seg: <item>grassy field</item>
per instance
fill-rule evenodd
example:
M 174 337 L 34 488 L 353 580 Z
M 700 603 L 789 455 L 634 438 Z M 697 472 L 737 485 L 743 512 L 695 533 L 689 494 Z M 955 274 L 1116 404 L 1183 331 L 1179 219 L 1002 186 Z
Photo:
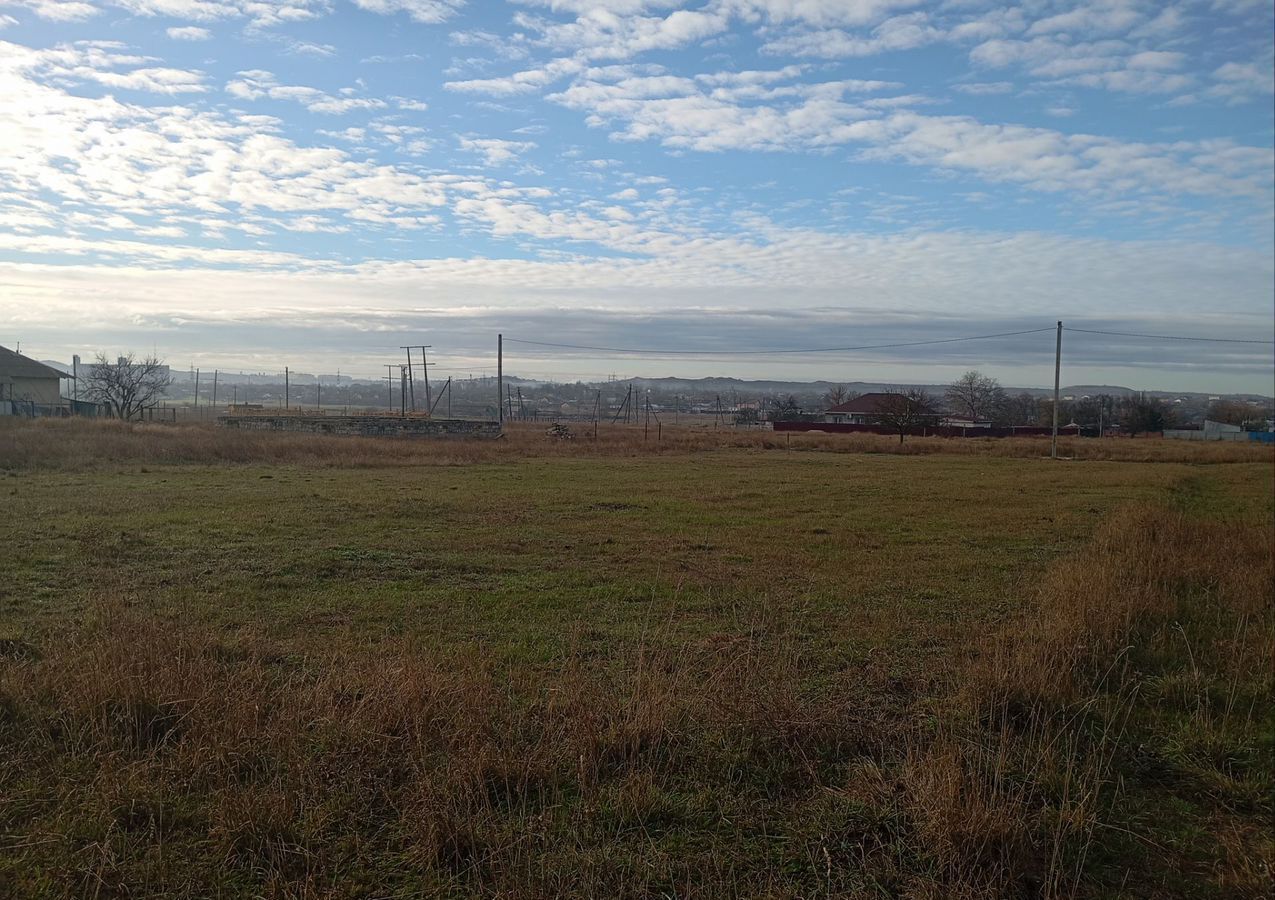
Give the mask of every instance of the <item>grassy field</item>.
M 1065 447 L 1074 463 L 1041 460 L 1043 442 L 912 441 L 859 436 L 799 436 L 670 431 L 658 445 L 614 429 L 597 442 L 551 442 L 529 428 L 493 445 L 232 434 L 209 429 L 36 422 L 0 430 L 0 896 L 916 896 L 1263 896 L 1270 885 L 1272 760 L 1272 460 L 1269 448 L 1081 440 Z

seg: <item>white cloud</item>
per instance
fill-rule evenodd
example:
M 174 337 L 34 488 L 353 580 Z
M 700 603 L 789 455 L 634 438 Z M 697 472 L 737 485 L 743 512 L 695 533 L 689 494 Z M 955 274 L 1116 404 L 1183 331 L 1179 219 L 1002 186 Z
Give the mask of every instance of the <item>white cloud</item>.
M 1219 98 L 1235 103 L 1244 102 L 1258 96 L 1275 94 L 1275 66 L 1269 58 L 1264 64 L 1228 62 L 1217 68 L 1211 75 L 1215 83 L 1206 92 L 1207 96 Z
M 152 57 L 140 56 L 122 51 L 121 45 L 109 42 L 78 42 L 74 44 L 62 44 L 48 50 L 35 50 L 15 44 L 0 42 L 0 53 L 5 55 L 4 65 L 9 71 L 29 70 L 57 83 L 74 84 L 94 82 L 115 90 L 131 90 L 165 94 L 198 93 L 208 90 L 203 73 L 146 64 L 157 61 Z
M 173 218 L 164 227 L 210 219 L 216 229 L 240 227 L 247 217 L 339 212 L 390 228 L 420 227 L 436 221 L 427 211 L 446 204 L 450 195 L 483 195 L 496 190 L 480 179 L 443 175 L 425 176 L 351 156 L 337 149 L 302 146 L 272 133 L 278 123 L 268 117 L 224 114 L 181 107 L 146 107 L 108 98 L 80 97 L 30 79 L 29 74 L 49 66 L 49 53 L 0 43 L 0 193 L 0 198 L 50 195 L 59 199 L 50 209 L 63 214 L 85 207 L 102 211 L 102 218 L 163 210 Z M 84 50 L 63 48 L 53 56 L 62 63 L 82 58 Z M 49 252 L 73 252 L 78 244 L 48 244 Z M 139 223 L 134 233 L 153 226 Z M 157 247 L 152 255 L 170 252 Z
M 1107 40 L 1083 43 L 1070 43 L 1050 37 L 1037 37 L 1027 41 L 996 39 L 979 44 L 970 53 L 971 60 L 976 66 L 993 69 L 1020 66 L 1032 77 L 1055 84 L 1102 88 L 1128 93 L 1173 93 L 1189 88 L 1195 81 L 1193 74 L 1176 72 L 1187 59 L 1183 53 L 1170 51 L 1139 50 L 1122 40 Z
M 1124 32 L 1143 21 L 1143 14 L 1131 3 L 1118 3 L 1083 5 L 1069 11 L 1037 20 L 1027 29 L 1030 35 L 1054 34 L 1059 32 L 1088 35 Z
M 813 26 L 864 26 L 880 21 L 898 10 L 919 6 L 922 0 L 726 0 L 719 5 L 748 22 L 779 24 L 797 22 Z
M 363 98 L 352 96 L 335 97 L 312 87 L 279 84 L 272 73 L 261 70 L 249 70 L 238 73 L 240 78 L 227 83 L 225 89 L 228 94 L 239 99 L 254 100 L 264 98 L 301 103 L 308 111 L 323 114 L 338 115 L 357 110 L 370 110 L 387 108 L 386 102 L 377 98 Z
M 287 52 L 294 55 L 307 56 L 318 58 L 329 58 L 336 55 L 336 48 L 330 44 L 320 44 L 304 41 L 292 41 L 288 44 Z
M 212 35 L 211 31 L 205 28 L 193 26 L 186 26 L 182 27 L 171 27 L 165 30 L 169 39 L 184 41 L 203 41 L 211 39 Z
M 492 167 L 505 165 L 514 161 L 522 154 L 537 147 L 535 143 L 529 142 L 484 138 L 477 138 L 469 136 L 457 136 L 457 142 L 461 150 L 478 154 L 483 158 L 485 164 Z
M 953 85 L 953 90 L 975 96 L 1011 94 L 1015 89 L 1013 83 L 1001 81 L 1003 82 L 982 82 L 960 83 Z
M 859 147 L 866 158 L 895 160 L 974 175 L 987 180 L 1018 183 L 1043 191 L 1075 190 L 1104 193 L 1154 193 L 1244 197 L 1269 203 L 1271 153 L 1265 148 L 1240 146 L 1226 141 L 1179 142 L 1172 144 L 1133 143 L 1094 135 L 1071 135 L 1046 129 L 984 123 L 965 116 L 934 116 L 888 110 L 893 100 L 915 102 L 915 98 L 882 98 L 878 101 L 846 102 L 838 90 L 823 96 L 814 85 L 803 85 L 803 92 L 777 103 L 754 105 L 716 91 L 706 93 L 695 81 L 668 77 L 624 78 L 613 83 L 580 82 L 548 98 L 585 114 L 592 127 L 613 127 L 612 137 L 630 141 L 657 140 L 669 147 L 702 151 L 824 149 L 836 146 Z
M 867 36 L 850 33 L 840 29 L 792 33 L 766 43 L 762 49 L 765 53 L 828 58 L 869 56 L 894 51 L 909 50 L 943 39 L 943 32 L 931 25 L 927 14 L 919 12 L 888 19 L 877 26 Z
M 356 6 L 368 11 L 382 15 L 393 15 L 403 11 L 414 21 L 425 24 L 438 24 L 454 16 L 465 0 L 353 0 Z
M 0 6 L 21 6 L 29 9 L 37 16 L 48 21 L 62 23 L 84 21 L 97 15 L 101 10 L 92 4 L 78 0 L 0 0 Z
M 557 59 L 543 66 L 518 72 L 508 76 L 492 78 L 451 81 L 445 82 L 444 86 L 447 90 L 465 93 L 482 93 L 497 96 L 507 96 L 533 92 L 567 76 L 572 75 L 584 70 L 586 64 L 572 59 Z

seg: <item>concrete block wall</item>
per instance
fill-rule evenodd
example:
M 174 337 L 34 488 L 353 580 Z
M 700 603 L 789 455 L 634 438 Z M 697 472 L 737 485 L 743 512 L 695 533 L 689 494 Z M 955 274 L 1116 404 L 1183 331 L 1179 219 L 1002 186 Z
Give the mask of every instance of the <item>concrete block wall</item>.
M 217 424 L 223 427 L 247 430 L 266 430 L 354 436 L 369 436 L 494 439 L 502 436 L 500 422 L 413 417 L 375 416 L 338 416 L 232 415 L 217 417 Z

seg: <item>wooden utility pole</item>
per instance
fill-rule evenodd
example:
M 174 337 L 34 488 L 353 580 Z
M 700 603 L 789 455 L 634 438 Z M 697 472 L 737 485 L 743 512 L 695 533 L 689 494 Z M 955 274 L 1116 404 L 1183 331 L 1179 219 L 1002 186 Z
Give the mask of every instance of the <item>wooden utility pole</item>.
M 215 409 L 217 403 L 218 383 L 219 372 L 216 368 L 214 371 L 214 376 L 212 398 L 212 405 Z
M 597 440 L 598 430 L 598 416 L 600 400 L 600 390 L 598 390 L 595 395 L 595 402 L 593 416 L 593 436 L 595 441 Z
M 431 391 L 428 373 L 428 368 L 430 364 L 427 360 L 426 349 L 431 348 L 433 345 L 418 345 L 422 352 L 422 367 L 427 408 L 432 411 L 433 406 L 432 402 Z
M 290 369 L 285 365 L 285 409 L 290 408 Z
M 199 385 L 200 371 L 197 367 L 195 371 L 194 394 L 194 405 L 195 409 L 198 409 L 199 392 Z
M 620 407 L 616 412 L 612 420 L 612 424 L 618 422 L 621 414 L 624 414 L 624 420 L 626 424 L 629 422 L 629 415 L 628 410 L 631 399 L 631 385 Z
M 1057 459 L 1057 446 L 1059 422 L 1061 349 L 1063 325 L 1061 321 L 1057 321 L 1054 395 L 1052 422 L 1051 451 L 1051 458 Z
M 451 377 L 449 377 L 440 393 L 429 408 L 429 412 L 432 417 L 435 408 L 439 402 L 441 402 L 444 392 L 447 392 L 449 400 L 448 413 L 448 418 L 451 418 L 450 412 L 451 408 L 450 392 L 451 386 Z
M 504 398 L 503 375 L 503 334 L 498 334 L 497 382 L 498 406 L 498 412 L 499 420 L 502 424 L 504 420 Z
M 387 402 L 387 410 L 392 412 L 393 404 L 393 378 L 392 374 L 393 366 L 392 364 L 386 364 L 387 372 L 387 383 L 388 387 Z
M 414 381 L 412 369 L 412 355 L 411 353 L 412 347 L 400 345 L 400 349 L 405 349 L 407 352 L 407 372 L 408 384 L 411 395 L 411 402 L 412 412 L 416 411 L 414 392 Z

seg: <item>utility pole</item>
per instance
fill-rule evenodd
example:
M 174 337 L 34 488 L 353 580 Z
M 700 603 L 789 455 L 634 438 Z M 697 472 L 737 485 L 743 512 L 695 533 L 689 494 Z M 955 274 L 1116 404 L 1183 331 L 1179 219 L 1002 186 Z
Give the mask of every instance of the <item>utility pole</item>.
M 195 409 L 198 409 L 199 390 L 199 380 L 200 372 L 198 368 L 195 370 L 194 395 L 194 405 Z
M 503 424 L 504 418 L 504 398 L 503 375 L 503 334 L 498 334 L 497 385 L 499 422 Z
M 285 366 L 285 409 L 290 409 L 290 371 L 289 367 Z
M 428 374 L 428 366 L 430 365 L 427 360 L 426 350 L 433 347 L 431 345 L 418 345 L 422 352 L 422 367 L 426 397 L 426 407 L 432 411 L 433 407 L 430 384 Z
M 407 397 L 409 385 L 408 382 L 408 367 L 400 365 L 400 416 L 406 416 L 407 412 Z
M 393 364 L 386 364 L 387 372 L 387 383 L 388 387 L 387 402 L 387 410 L 392 412 L 393 404 L 393 377 L 392 372 L 393 368 Z
M 1059 421 L 1060 389 L 1060 370 L 1062 334 L 1063 326 L 1062 321 L 1057 321 L 1054 395 L 1052 422 L 1051 451 L 1051 458 L 1057 459 L 1057 445 Z
M 442 399 L 444 391 L 448 396 L 448 418 L 451 419 L 451 377 L 449 377 L 439 395 L 429 407 L 429 413 L 432 418 L 435 408 Z
M 400 349 L 405 349 L 407 352 L 407 372 L 408 384 L 411 395 L 411 402 L 412 412 L 416 411 L 414 392 L 414 380 L 412 370 L 412 358 L 411 351 L 414 347 L 400 345 Z
M 316 378 L 316 410 L 321 413 L 321 379 Z
M 215 409 L 217 402 L 217 394 L 219 371 L 215 368 L 214 373 L 213 389 L 212 398 L 212 404 Z
M 600 400 L 600 390 L 598 390 L 595 395 L 595 402 L 593 414 L 593 437 L 596 443 L 598 431 L 598 415 Z

